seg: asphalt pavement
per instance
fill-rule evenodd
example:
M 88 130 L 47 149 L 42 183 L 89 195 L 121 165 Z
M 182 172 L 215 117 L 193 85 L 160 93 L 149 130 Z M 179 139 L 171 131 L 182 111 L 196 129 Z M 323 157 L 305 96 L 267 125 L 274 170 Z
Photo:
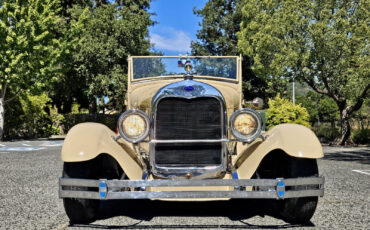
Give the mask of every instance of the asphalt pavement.
M 67 217 L 64 212 L 62 200 L 58 199 L 58 180 L 62 171 L 62 163 L 59 155 L 63 141 L 36 140 L 32 141 L 0 142 L 0 229 L 144 229 L 370 229 L 370 147 L 324 147 L 325 158 L 318 161 L 320 174 L 326 177 L 325 194 L 320 200 L 314 216 L 308 226 L 297 226 L 288 224 L 276 217 L 268 201 L 258 200 L 206 202 L 186 202 L 136 201 L 110 201 L 104 202 L 100 210 L 100 219 L 89 225 L 70 225 Z

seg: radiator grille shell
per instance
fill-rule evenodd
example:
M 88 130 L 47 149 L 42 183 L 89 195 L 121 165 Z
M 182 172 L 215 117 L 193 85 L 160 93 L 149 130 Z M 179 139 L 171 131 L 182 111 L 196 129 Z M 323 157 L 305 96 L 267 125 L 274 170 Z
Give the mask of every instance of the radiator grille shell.
M 223 111 L 222 104 L 216 98 L 208 97 L 204 97 L 188 99 L 184 98 L 169 97 L 161 100 L 157 104 L 155 120 L 155 139 L 160 140 L 196 140 L 221 139 L 223 135 Z M 157 143 L 154 148 L 155 152 L 155 165 L 162 167 L 203 167 L 220 165 L 222 161 L 223 144 L 221 143 Z

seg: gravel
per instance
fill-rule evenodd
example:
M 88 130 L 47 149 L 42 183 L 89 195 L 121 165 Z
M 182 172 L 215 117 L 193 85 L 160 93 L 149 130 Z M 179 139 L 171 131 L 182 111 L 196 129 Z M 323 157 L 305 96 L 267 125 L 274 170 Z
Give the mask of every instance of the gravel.
M 297 226 L 288 224 L 277 218 L 269 201 L 259 200 L 241 200 L 210 202 L 185 202 L 139 201 L 107 201 L 102 204 L 99 220 L 89 225 L 77 225 L 71 226 L 64 211 L 62 201 L 58 197 L 58 178 L 61 174 L 62 166 L 59 156 L 61 141 L 36 141 L 0 142 L 0 229 L 277 229 L 281 228 L 304 229 L 370 229 L 369 193 L 370 189 L 370 171 L 362 171 L 370 169 L 370 148 L 366 147 L 346 148 L 324 146 L 325 158 L 318 161 L 320 174 L 326 177 L 325 190 L 325 196 L 320 199 L 316 212 L 309 225 L 305 226 Z M 25 148 L 10 150 L 3 147 L 25 147 Z M 26 147 L 43 147 L 34 151 Z M 366 173 L 355 172 L 351 170 L 359 170 Z

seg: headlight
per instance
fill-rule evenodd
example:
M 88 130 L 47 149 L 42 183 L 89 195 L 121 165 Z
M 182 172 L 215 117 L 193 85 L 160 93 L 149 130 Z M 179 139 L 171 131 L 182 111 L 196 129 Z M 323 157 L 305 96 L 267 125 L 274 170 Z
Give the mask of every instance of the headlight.
M 235 111 L 230 118 L 230 122 L 229 127 L 230 125 L 231 132 L 236 139 L 243 142 L 247 142 L 249 143 L 251 142 L 259 136 L 260 136 L 262 127 L 262 121 L 260 116 L 258 112 L 252 109 L 246 108 Z
M 118 122 L 117 126 L 121 137 L 130 142 L 135 143 L 139 142 L 143 140 L 148 136 L 150 123 L 148 117 L 145 112 L 135 109 L 131 109 L 133 110 L 128 110 L 122 114 L 118 120 Z

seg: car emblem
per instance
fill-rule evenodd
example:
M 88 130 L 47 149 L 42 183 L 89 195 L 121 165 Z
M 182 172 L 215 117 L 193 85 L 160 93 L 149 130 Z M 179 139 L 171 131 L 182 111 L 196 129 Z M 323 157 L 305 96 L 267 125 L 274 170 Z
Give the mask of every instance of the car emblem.
M 184 90 L 187 91 L 193 91 L 194 89 L 194 87 L 192 86 L 184 86 Z

